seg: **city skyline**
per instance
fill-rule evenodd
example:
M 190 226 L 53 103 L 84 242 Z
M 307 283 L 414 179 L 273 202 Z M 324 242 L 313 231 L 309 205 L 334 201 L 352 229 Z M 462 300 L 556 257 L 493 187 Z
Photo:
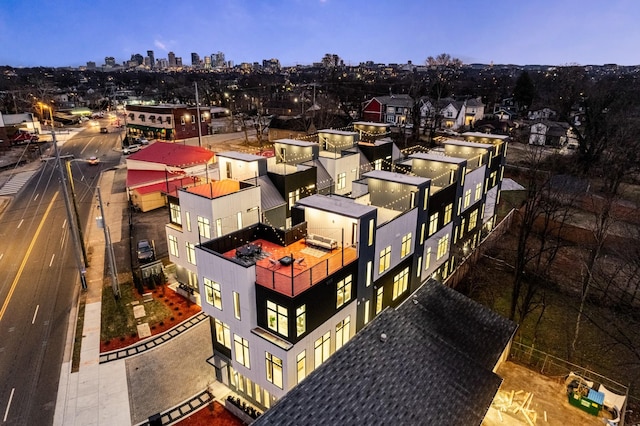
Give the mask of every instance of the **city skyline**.
M 333 0 L 287 0 L 273 4 L 255 0 L 192 2 L 169 8 L 146 2 L 100 1 L 90 3 L 70 0 L 63 6 L 42 0 L 27 3 L 17 0 L 8 0 L 0 20 L 0 40 L 7 49 L 0 50 L 0 65 L 23 67 L 39 66 L 76 67 L 91 62 L 102 65 L 106 57 L 114 57 L 116 63 L 121 64 L 133 55 L 153 50 L 156 58 L 166 58 L 171 50 L 189 66 L 192 52 L 198 53 L 201 58 L 220 51 L 235 64 L 277 58 L 283 66 L 319 62 L 326 53 L 336 54 L 349 66 L 363 62 L 423 64 L 427 57 L 445 52 L 468 63 L 563 65 L 567 64 L 596 65 L 611 63 L 636 66 L 640 61 L 633 47 L 640 36 L 640 29 L 633 20 L 640 15 L 640 3 L 627 0 L 616 0 L 603 4 L 572 0 L 556 3 L 549 0 L 528 4 L 502 4 L 497 8 L 478 3 L 450 4 L 415 1 L 398 6 L 397 2 L 354 0 L 346 4 Z

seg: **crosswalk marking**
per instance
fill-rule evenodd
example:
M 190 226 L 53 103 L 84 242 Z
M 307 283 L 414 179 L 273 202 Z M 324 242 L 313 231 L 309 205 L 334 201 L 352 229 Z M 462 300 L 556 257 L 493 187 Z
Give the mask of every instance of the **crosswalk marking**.
M 7 195 L 12 195 L 17 193 L 29 180 L 37 171 L 37 170 L 33 171 L 27 171 L 18 173 L 11 177 L 0 189 L 0 196 Z

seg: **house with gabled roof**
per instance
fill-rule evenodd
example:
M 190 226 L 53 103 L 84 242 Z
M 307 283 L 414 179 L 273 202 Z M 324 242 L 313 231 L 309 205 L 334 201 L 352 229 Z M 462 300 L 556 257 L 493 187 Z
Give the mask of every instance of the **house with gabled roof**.
M 384 123 L 391 125 L 399 125 L 411 122 L 412 118 L 412 112 L 415 102 L 411 96 L 404 94 L 394 94 L 392 95 L 375 97 L 364 102 L 362 106 L 362 117 L 364 121 L 368 121 Z

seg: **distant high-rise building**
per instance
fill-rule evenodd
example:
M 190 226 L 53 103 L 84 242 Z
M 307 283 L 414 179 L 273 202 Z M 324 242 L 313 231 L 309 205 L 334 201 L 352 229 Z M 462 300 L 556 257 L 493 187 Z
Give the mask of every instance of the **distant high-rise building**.
M 341 64 L 341 60 L 338 55 L 334 54 L 331 54 L 327 53 L 323 58 L 321 62 L 322 62 L 322 66 L 326 68 L 333 68 L 338 66 Z
M 135 64 L 135 66 L 144 64 L 144 57 L 140 54 L 133 54 L 131 55 L 130 64 Z
M 268 60 L 263 60 L 262 66 L 265 70 L 274 71 L 279 71 L 281 67 L 278 59 L 273 58 Z
M 175 53 L 171 51 L 168 54 L 168 64 L 169 68 L 173 68 L 177 66 Z
M 96 69 L 96 63 L 92 61 L 88 61 L 86 66 L 88 70 L 89 69 Z
M 147 53 L 147 55 L 149 59 L 149 65 L 151 69 L 154 69 L 155 67 L 155 60 L 154 51 L 152 50 L 148 50 Z
M 218 68 L 223 68 L 226 66 L 225 61 L 225 56 L 223 52 L 218 52 L 216 53 L 211 55 L 212 65 L 213 67 Z
M 192 67 L 197 68 L 201 67 L 200 66 L 200 58 L 198 53 L 192 52 L 191 55 L 191 63 Z
M 169 68 L 169 63 L 167 59 L 161 58 L 159 59 L 158 59 L 156 64 L 156 68 L 164 70 L 165 69 Z
M 211 56 L 206 56 L 202 59 L 204 60 L 204 64 L 203 65 L 204 69 L 211 69 L 212 67 L 212 65 Z
M 105 57 L 105 66 L 108 67 L 114 67 L 116 66 L 116 62 L 114 57 Z
M 176 65 L 176 67 L 181 67 L 183 66 L 182 57 L 175 57 Z

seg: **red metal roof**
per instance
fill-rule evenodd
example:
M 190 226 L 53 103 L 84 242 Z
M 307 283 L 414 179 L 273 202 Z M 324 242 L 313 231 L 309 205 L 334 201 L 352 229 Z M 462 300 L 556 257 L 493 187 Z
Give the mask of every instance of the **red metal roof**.
M 153 183 L 164 182 L 167 180 L 173 180 L 184 176 L 185 172 L 172 172 L 168 171 L 146 170 L 127 170 L 126 186 L 129 188 Z
M 163 164 L 173 167 L 179 167 L 183 168 L 206 163 L 214 156 L 214 153 L 203 147 L 197 147 L 175 143 L 171 143 L 156 141 L 145 148 L 129 156 L 128 159 L 133 160 L 150 162 Z
M 137 187 L 133 191 L 137 192 L 138 194 L 143 195 L 159 191 L 176 195 L 175 194 L 177 189 L 194 185 L 198 182 L 197 178 L 189 177 L 183 177 L 159 183 L 156 183 L 144 186 Z

